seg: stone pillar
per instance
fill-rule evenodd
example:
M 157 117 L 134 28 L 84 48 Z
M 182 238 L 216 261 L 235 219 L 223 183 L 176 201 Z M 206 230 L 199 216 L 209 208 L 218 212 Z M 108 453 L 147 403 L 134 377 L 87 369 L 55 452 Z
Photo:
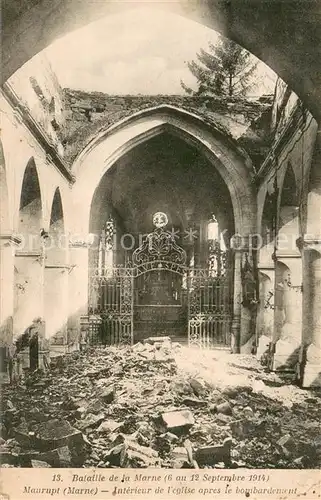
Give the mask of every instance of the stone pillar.
M 303 331 L 303 343 L 304 347 L 301 358 L 301 381 L 303 387 L 321 386 L 321 237 L 312 240 L 305 238 L 303 254 L 304 271 L 303 292 L 304 290 L 303 313 L 304 320 Z
M 274 305 L 275 283 L 275 267 L 273 262 L 270 264 L 259 264 L 258 268 L 259 290 L 259 303 L 258 307 L 256 328 L 257 342 L 257 356 L 259 360 L 264 352 L 266 353 L 271 342 L 272 342 L 274 321 Z
M 275 289 L 274 328 L 273 341 L 273 357 L 272 370 L 296 371 L 298 363 L 302 332 L 302 261 L 300 252 L 293 250 L 292 252 L 282 253 L 277 251 L 275 256 L 276 262 Z
M 242 294 L 241 269 L 242 261 L 242 251 L 239 249 L 234 249 L 234 283 L 233 306 L 233 311 L 231 331 L 232 333 L 231 344 L 231 348 L 233 353 L 240 353 L 241 324 Z
M 44 304 L 46 325 L 45 338 L 50 342 L 50 356 L 65 354 L 68 349 L 67 329 L 68 317 L 68 304 L 69 300 L 68 293 L 68 276 L 69 266 L 65 265 L 45 265 L 45 281 Z
M 43 319 L 44 315 L 43 295 L 44 285 L 44 259 L 42 250 L 27 252 L 17 250 L 15 256 L 15 287 L 14 291 L 15 297 L 14 317 L 13 328 L 14 338 L 23 334 L 27 327 L 31 326 L 34 319 L 39 318 Z
M 6 235 L 2 234 L 0 238 L 0 312 L 0 348 L 1 352 L 0 383 L 6 383 L 9 381 L 8 364 L 8 356 L 10 355 L 13 342 L 13 325 L 14 303 L 14 246 L 21 242 L 12 235 Z
M 88 244 L 84 242 L 72 242 L 69 247 L 69 260 L 70 264 L 69 275 L 69 302 L 68 325 L 68 342 L 71 349 L 78 349 L 79 345 L 80 325 L 81 317 L 88 315 L 88 299 L 89 295 L 88 284 Z

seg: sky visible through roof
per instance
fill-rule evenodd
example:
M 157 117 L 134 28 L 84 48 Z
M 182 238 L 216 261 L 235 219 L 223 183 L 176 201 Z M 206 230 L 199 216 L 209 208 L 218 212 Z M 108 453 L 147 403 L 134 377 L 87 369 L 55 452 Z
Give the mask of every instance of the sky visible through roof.
M 48 47 L 44 52 L 63 87 L 92 91 L 98 91 L 110 94 L 185 94 L 180 84 L 181 78 L 189 86 L 196 88 L 196 81 L 189 71 L 186 62 L 195 59 L 197 52 L 202 48 L 207 49 L 209 41 L 213 43 L 217 42 L 218 36 L 216 32 L 198 23 L 173 14 L 141 8 L 124 13 L 112 15 L 90 24 L 61 38 Z M 259 85 L 250 92 L 255 96 L 274 92 L 275 73 L 263 63 L 259 63 Z

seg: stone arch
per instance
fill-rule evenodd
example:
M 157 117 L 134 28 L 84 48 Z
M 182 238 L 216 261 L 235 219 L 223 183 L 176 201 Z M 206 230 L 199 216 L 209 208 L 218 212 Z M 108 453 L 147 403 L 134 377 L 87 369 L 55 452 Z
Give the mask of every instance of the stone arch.
M 252 171 L 251 161 L 246 153 L 238 147 L 228 135 L 211 125 L 206 124 L 203 119 L 189 112 L 170 106 L 159 106 L 138 113 L 103 131 L 92 141 L 86 147 L 76 160 L 73 166 L 73 170 L 77 179 L 73 189 L 73 199 L 77 211 L 81 210 L 83 215 L 78 219 L 84 221 L 81 231 L 88 232 L 89 224 L 89 209 L 94 192 L 101 178 L 114 163 L 123 155 L 136 146 L 165 131 L 180 138 L 200 150 L 219 172 L 227 186 L 232 200 L 236 232 L 247 234 L 254 230 L 256 206 L 253 187 L 251 183 Z
M 41 191 L 37 168 L 33 157 L 28 162 L 23 175 L 19 206 L 18 232 L 21 239 L 20 247 L 16 249 L 14 263 L 14 310 L 13 333 L 19 344 L 21 338 L 26 339 L 28 347 L 21 351 L 22 366 L 36 369 L 39 365 L 39 343 L 43 337 L 44 333 L 43 308 L 43 286 L 44 282 L 43 249 L 43 212 Z
M 48 232 L 48 242 L 45 242 L 46 250 L 46 264 L 65 264 L 66 258 L 67 242 L 65 236 L 65 221 L 61 193 L 59 187 L 57 187 L 53 196 L 50 214 L 50 218 Z
M 41 245 L 41 237 L 40 233 L 43 228 L 43 214 L 41 190 L 37 168 L 33 157 L 28 162 L 24 172 L 21 188 L 19 206 L 18 232 L 22 238 L 22 245 L 25 251 L 39 250 Z
M 279 192 L 277 228 L 278 232 L 278 250 L 285 249 L 295 253 L 297 250 L 296 242 L 300 235 L 299 209 L 300 207 L 296 180 L 293 168 L 290 162 L 289 162 L 286 169 L 281 187 Z

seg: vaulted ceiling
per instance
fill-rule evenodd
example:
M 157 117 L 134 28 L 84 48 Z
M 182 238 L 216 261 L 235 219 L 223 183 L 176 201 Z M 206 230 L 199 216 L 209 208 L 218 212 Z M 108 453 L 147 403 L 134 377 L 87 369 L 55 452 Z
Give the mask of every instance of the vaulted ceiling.
M 320 69 L 321 51 L 321 3 L 317 0 L 205 0 L 201 2 L 190 0 L 169 0 L 161 4 L 152 0 L 144 5 L 163 8 L 197 21 L 214 29 L 237 42 L 261 59 L 286 81 L 305 103 L 319 121 L 321 117 L 321 73 Z M 4 81 L 31 57 L 62 35 L 103 16 L 118 13 L 123 9 L 134 8 L 139 4 L 135 1 L 119 2 L 87 0 L 3 0 L 2 5 L 2 80 Z

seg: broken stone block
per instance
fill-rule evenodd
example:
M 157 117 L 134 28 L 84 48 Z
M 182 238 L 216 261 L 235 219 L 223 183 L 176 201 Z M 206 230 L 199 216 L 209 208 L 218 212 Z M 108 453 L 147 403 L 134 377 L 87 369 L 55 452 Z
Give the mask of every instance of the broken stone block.
M 159 437 L 164 439 L 172 443 L 177 442 L 179 438 L 174 434 L 170 432 L 166 432 L 168 433 L 161 434 Z
M 55 419 L 42 423 L 41 423 L 36 426 L 34 430 L 36 435 L 35 440 L 35 447 L 40 450 L 48 450 L 66 446 L 77 447 L 83 445 L 83 441 L 82 434 L 79 430 L 74 428 L 67 420 L 62 420 Z
M 189 383 L 192 388 L 193 392 L 197 395 L 195 396 L 200 396 L 204 394 L 206 391 L 206 387 L 204 382 L 200 380 L 193 378 L 189 380 Z
M 232 408 L 230 404 L 231 403 L 225 402 L 218 405 L 216 405 L 216 409 L 217 413 L 221 413 L 227 415 L 231 415 L 232 413 Z
M 224 462 L 225 466 L 229 466 L 231 462 L 231 452 L 232 438 L 226 438 L 222 445 L 209 446 L 203 447 L 198 448 L 195 452 L 195 459 L 199 465 L 214 465 L 220 462 Z
M 1 467 L 4 463 L 8 464 L 13 465 L 15 466 L 17 463 L 17 455 L 14 453 L 13 453 L 8 449 L 4 447 L 1 447 L 0 450 L 0 461 Z
M 162 419 L 165 425 L 167 430 L 175 434 L 180 434 L 186 432 L 194 425 L 195 421 L 193 415 L 190 410 L 178 410 L 176 411 L 167 412 L 162 414 Z
M 126 440 L 122 447 L 121 455 L 120 460 L 120 466 L 126 468 L 155 467 L 159 466 L 160 462 L 158 452 L 149 447 L 139 445 L 131 440 Z
M 96 432 L 108 434 L 120 429 L 123 424 L 123 422 L 117 422 L 113 420 L 106 420 L 101 423 Z
M 31 460 L 31 466 L 34 468 L 51 468 L 51 464 L 50 466 L 47 462 L 39 460 Z
M 171 338 L 169 337 L 165 337 L 165 336 L 163 337 L 150 337 L 146 339 L 144 339 L 144 344 L 152 344 L 152 345 L 156 343 L 165 344 L 163 343 L 171 345 Z
M 104 411 L 104 406 L 101 400 L 100 399 L 96 399 L 89 404 L 86 411 L 95 415 Z
M 171 464 L 172 468 L 177 469 L 175 468 L 179 469 L 185 467 L 185 468 L 189 466 L 189 458 L 188 453 L 185 447 L 175 447 L 171 452 Z
M 106 404 L 109 404 L 114 400 L 115 396 L 115 390 L 114 386 L 111 386 L 106 388 L 101 392 L 100 396 L 101 400 Z
M 218 413 L 216 416 L 216 421 L 225 425 L 229 424 L 232 417 L 223 413 Z
M 43 453 L 39 453 L 38 457 L 37 459 L 41 461 L 46 462 L 53 467 L 60 468 L 65 468 L 70 467 L 74 465 L 71 452 L 68 446 L 63 446 L 53 450 L 49 450 Z
M 84 420 L 78 421 L 77 422 L 77 427 L 81 430 L 85 430 L 89 428 L 93 428 L 98 426 L 105 418 L 104 414 L 96 415 L 88 414 Z
M 296 447 L 296 444 L 293 438 L 288 434 L 287 434 L 283 436 L 277 441 L 277 445 L 281 447 L 283 451 L 284 449 L 287 450 L 288 452 L 292 452 L 295 451 Z
M 112 448 L 105 454 L 104 459 L 104 460 L 109 462 L 112 465 L 119 467 L 121 462 L 121 454 L 123 450 L 124 446 L 123 442 L 122 444 L 117 445 Z
M 206 401 L 198 399 L 199 398 L 193 397 L 186 397 L 182 400 L 182 404 L 188 406 L 197 407 L 201 407 L 206 405 L 207 403 Z
M 243 413 L 245 417 L 250 418 L 254 416 L 254 413 L 251 407 L 248 406 L 243 409 Z
M 35 445 L 35 432 L 29 430 L 27 423 L 24 420 L 17 428 L 13 429 L 13 434 L 15 438 L 18 443 L 27 448 L 33 448 Z
M 246 419 L 239 419 L 234 421 L 230 422 L 230 429 L 233 436 L 234 437 L 239 439 L 243 439 L 250 433 L 254 430 L 254 423 Z

